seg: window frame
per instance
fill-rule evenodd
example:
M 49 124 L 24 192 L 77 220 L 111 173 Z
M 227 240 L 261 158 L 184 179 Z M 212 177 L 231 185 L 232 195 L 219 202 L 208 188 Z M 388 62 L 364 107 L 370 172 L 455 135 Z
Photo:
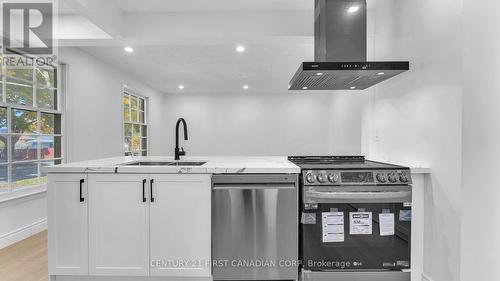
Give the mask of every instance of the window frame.
M 150 146 L 150 140 L 149 136 L 150 132 L 149 113 L 149 98 L 145 96 L 138 94 L 125 85 L 124 85 L 122 90 L 121 101 L 121 108 L 122 132 L 122 155 L 127 156 L 149 156 Z M 132 133 L 133 131 L 133 125 L 140 125 L 140 150 L 126 150 L 125 140 L 127 136 L 125 134 L 125 127 L 126 123 L 132 125 Z M 130 103 L 130 97 L 137 97 L 137 122 L 132 121 L 131 117 L 129 121 L 125 120 L 124 113 L 125 109 L 124 98 L 128 95 Z M 142 98 L 144 105 L 144 121 L 142 124 L 140 121 L 140 112 L 143 112 L 140 110 L 139 101 Z M 142 139 L 146 139 L 146 149 L 143 149 Z M 143 126 L 147 127 L 146 128 L 146 134 L 147 135 L 143 136 Z M 131 107 L 129 103 L 129 118 L 131 115 Z M 139 152 L 139 154 L 134 154 L 134 152 Z M 145 152 L 145 155 L 142 153 Z
M 0 100 L 0 107 L 6 108 L 7 126 L 7 133 L 1 133 L 2 136 L 6 136 L 6 140 L 7 157 L 6 162 L 0 162 L 1 167 L 7 166 L 7 188 L 0 192 L 0 203 L 6 201 L 46 191 L 47 181 L 42 181 L 44 163 L 49 162 L 53 162 L 56 164 L 65 162 L 65 147 L 66 143 L 65 132 L 65 113 L 64 94 L 65 88 L 63 84 L 66 69 L 62 63 L 56 66 L 49 66 L 39 67 L 35 65 L 31 66 L 33 73 L 32 81 L 8 75 L 6 66 L 0 66 L 1 70 L 0 77 L 2 84 L 1 86 L 2 96 Z M 12 136 L 17 136 L 20 135 L 37 138 L 36 159 L 29 160 L 13 161 L 13 155 L 14 143 L 12 143 Z M 12 110 L 16 109 L 36 112 L 37 120 L 37 127 L 35 133 L 14 133 L 12 129 Z M 7 102 L 7 81 L 8 79 L 32 86 L 32 105 L 25 105 Z M 19 186 L 15 186 L 13 171 L 16 164 L 37 163 L 37 177 L 38 183 L 33 185 Z M 41 154 L 42 150 L 41 139 L 47 137 L 60 137 L 60 157 L 56 157 L 49 159 L 42 159 Z M 43 113 L 55 114 L 60 116 L 60 133 L 46 134 L 42 133 L 41 128 L 41 117 Z M 54 91 L 54 109 L 38 107 L 38 88 L 43 89 L 49 89 Z M 36 77 L 38 68 L 52 68 L 55 72 L 54 79 L 56 79 L 56 83 L 49 87 L 38 82 Z

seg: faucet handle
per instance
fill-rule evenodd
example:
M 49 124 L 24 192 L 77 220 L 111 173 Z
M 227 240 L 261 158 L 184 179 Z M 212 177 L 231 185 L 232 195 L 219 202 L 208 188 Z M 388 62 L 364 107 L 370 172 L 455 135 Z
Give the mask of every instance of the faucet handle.
M 181 155 L 185 155 L 185 151 L 184 151 L 183 147 L 181 147 L 179 153 Z

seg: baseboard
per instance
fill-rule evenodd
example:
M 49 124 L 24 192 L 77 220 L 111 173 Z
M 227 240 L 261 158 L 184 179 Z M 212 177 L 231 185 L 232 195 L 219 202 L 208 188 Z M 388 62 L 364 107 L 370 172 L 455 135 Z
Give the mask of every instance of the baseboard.
M 422 281 L 432 281 L 434 280 L 427 275 L 423 273 L 422 274 Z
M 0 236 L 0 249 L 4 248 L 24 239 L 25 239 L 46 229 L 47 229 L 47 218 L 40 220 L 28 225 L 15 230 Z

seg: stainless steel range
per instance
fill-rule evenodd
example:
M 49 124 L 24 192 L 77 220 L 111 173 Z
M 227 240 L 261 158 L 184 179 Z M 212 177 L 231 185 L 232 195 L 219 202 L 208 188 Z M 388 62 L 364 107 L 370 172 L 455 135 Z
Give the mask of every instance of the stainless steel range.
M 327 280 L 358 281 L 362 280 L 381 281 L 410 281 L 411 203 L 412 196 L 410 168 L 366 160 L 361 156 L 295 156 L 288 159 L 302 168 L 300 196 L 300 238 L 301 280 Z

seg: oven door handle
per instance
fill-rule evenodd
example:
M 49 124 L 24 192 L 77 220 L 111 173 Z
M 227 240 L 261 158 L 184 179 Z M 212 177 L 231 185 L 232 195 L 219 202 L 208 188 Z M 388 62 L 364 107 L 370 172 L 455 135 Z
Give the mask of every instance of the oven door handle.
M 310 191 L 306 191 L 306 196 L 311 198 L 332 199 L 385 199 L 402 198 L 411 197 L 412 191 L 390 191 L 368 192 L 348 192 L 342 191 L 328 192 Z

